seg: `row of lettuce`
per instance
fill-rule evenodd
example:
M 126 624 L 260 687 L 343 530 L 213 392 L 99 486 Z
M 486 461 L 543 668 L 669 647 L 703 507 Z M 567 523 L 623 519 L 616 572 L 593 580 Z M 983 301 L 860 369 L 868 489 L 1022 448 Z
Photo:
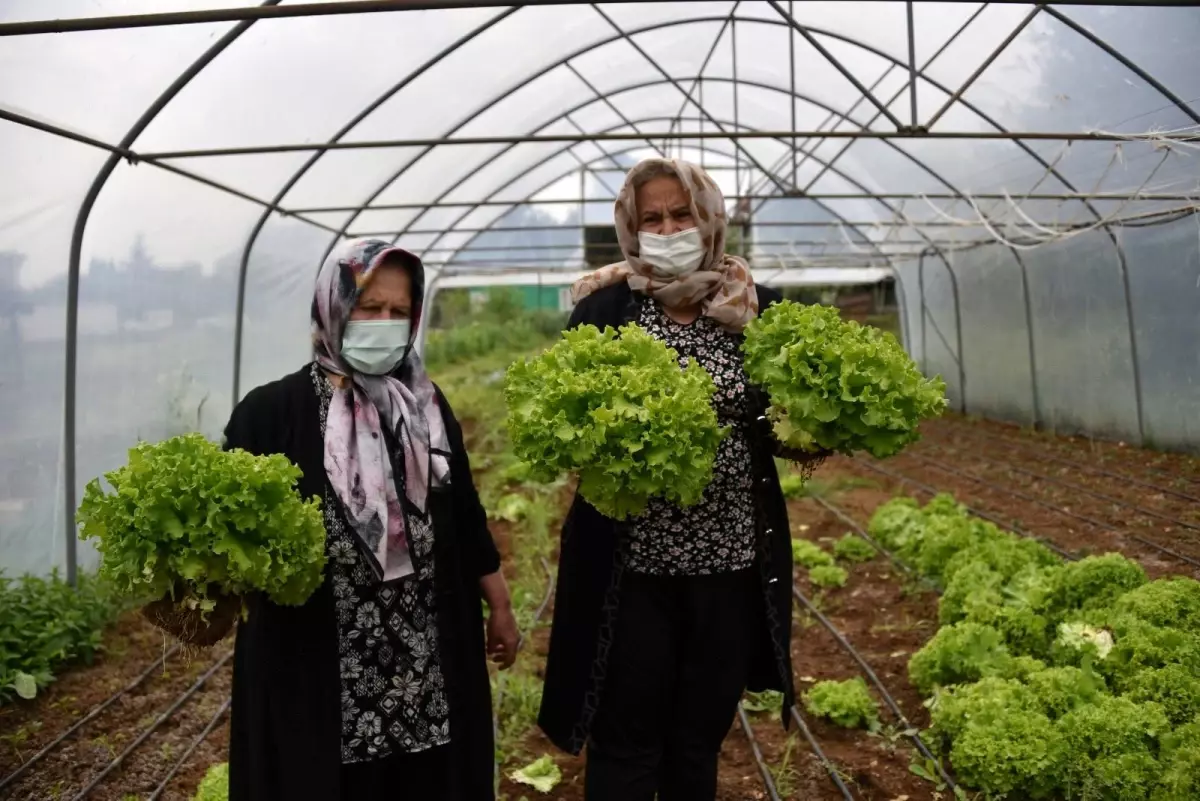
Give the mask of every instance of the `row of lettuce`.
M 1114 552 L 1067 562 L 1037 541 L 1013 534 L 967 513 L 951 495 L 940 495 L 922 507 L 912 498 L 896 498 L 877 509 L 868 527 L 871 537 L 940 588 L 938 631 L 908 662 L 909 678 L 925 699 L 930 715 L 928 743 L 947 759 L 960 784 L 991 799 L 1067 799 L 1085 801 L 1178 801 L 1200 798 L 1200 583 L 1183 575 L 1150 581 L 1140 565 Z M 809 710 L 842 725 L 875 729 L 879 724 L 878 712 L 862 679 L 818 684 L 808 695 Z M 813 543 L 797 546 L 797 562 L 813 571 L 835 569 L 833 557 Z

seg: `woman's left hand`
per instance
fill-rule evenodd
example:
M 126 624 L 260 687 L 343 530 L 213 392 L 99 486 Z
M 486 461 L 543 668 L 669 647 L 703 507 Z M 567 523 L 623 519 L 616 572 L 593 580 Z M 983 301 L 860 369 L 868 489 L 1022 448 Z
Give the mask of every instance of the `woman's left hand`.
M 487 623 L 487 650 L 490 658 L 502 669 L 508 669 L 515 661 L 519 643 L 519 636 L 515 617 L 509 608 L 491 610 Z

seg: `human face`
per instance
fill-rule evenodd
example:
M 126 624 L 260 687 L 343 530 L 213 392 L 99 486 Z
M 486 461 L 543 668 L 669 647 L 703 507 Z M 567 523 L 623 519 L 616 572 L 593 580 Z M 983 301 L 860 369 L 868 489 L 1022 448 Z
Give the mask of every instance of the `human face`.
M 379 321 L 412 319 L 412 283 L 410 275 L 403 267 L 385 262 L 376 268 L 350 316 L 350 321 Z
M 648 181 L 636 190 L 635 200 L 639 217 L 638 221 L 639 231 L 666 236 L 697 227 L 690 206 L 690 200 L 682 184 L 677 178 L 670 176 L 659 176 Z

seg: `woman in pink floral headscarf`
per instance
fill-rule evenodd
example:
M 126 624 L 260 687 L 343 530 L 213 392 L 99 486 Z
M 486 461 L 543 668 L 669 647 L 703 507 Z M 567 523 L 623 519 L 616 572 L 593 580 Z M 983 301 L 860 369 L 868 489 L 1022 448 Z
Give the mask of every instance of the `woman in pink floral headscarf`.
M 625 259 L 581 279 L 573 290 L 578 303 L 569 325 L 619 326 L 632 321 L 711 373 L 717 388 L 714 403 L 720 422 L 730 428 L 717 453 L 713 480 L 699 505 L 685 509 L 658 499 L 632 524 L 616 524 L 577 496 L 563 530 L 555 612 L 539 723 L 557 745 L 575 754 L 587 747 L 586 795 L 591 801 L 711 801 L 716 796 L 717 754 L 745 688 L 781 690 L 785 707 L 793 702 L 790 644 L 791 555 L 787 514 L 773 460 L 775 445 L 765 414 L 766 402 L 744 373 L 740 351 L 744 326 L 779 295 L 755 285 L 745 260 L 725 253 L 727 220 L 723 195 L 711 177 L 698 167 L 683 161 L 651 159 L 632 168 L 615 204 L 616 233 Z
M 226 430 L 227 445 L 262 454 L 284 454 L 302 469 L 301 494 L 323 499 L 328 559 L 325 582 L 303 606 L 288 609 L 256 596 L 238 632 L 234 667 L 229 794 L 230 801 L 376 801 L 491 801 L 493 753 L 488 655 L 506 668 L 515 658 L 517 631 L 499 561 L 473 481 L 459 425 L 411 346 L 423 312 L 424 271 L 419 258 L 378 239 L 346 243 L 327 260 L 318 276 L 311 310 L 314 360 L 296 373 L 252 391 L 236 408 Z M 481 596 L 490 607 L 485 640 Z

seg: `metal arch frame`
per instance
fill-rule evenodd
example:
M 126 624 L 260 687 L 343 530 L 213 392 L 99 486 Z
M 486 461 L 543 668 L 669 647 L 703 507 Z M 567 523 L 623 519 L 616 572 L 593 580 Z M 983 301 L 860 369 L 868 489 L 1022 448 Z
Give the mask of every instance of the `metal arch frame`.
M 450 9 L 468 7 L 497 7 L 514 5 L 510 0 L 434 0 L 423 2 L 412 0 L 343 0 L 343 2 L 308 2 L 268 9 L 251 6 L 184 11 L 90 17 L 81 17 L 0 23 L 0 36 L 34 35 L 132 28 L 157 27 L 218 22 L 247 21 L 305 16 L 309 17 L 412 10 Z M 1079 5 L 1186 7 L 1195 5 L 1195 0 L 1081 0 L 1053 0 L 1054 5 L 1068 6 Z M 521 5 L 580 5 L 580 0 L 525 0 Z M 990 0 L 999 4 L 1027 4 L 1027 0 Z M 606 0 L 615 3 L 631 3 L 639 0 Z M 955 2 L 959 0 L 930 0 L 934 2 Z
M 535 72 L 505 92 L 496 96 L 481 108 L 451 129 L 444 137 L 449 136 L 514 93 L 581 55 L 607 45 L 620 38 L 630 43 L 656 69 L 670 82 L 685 95 L 685 105 L 689 101 L 691 93 L 682 89 L 676 80 L 632 40 L 633 35 L 680 25 L 722 21 L 722 24 L 735 24 L 740 19 L 750 23 L 783 25 L 801 32 L 808 38 L 815 32 L 873 53 L 894 65 L 905 66 L 889 54 L 867 44 L 836 33 L 823 30 L 814 26 L 804 26 L 784 13 L 780 7 L 775 8 L 786 18 L 782 21 L 776 21 L 753 18 L 740 18 L 733 12 L 728 17 L 714 18 L 697 17 L 680 20 L 673 20 L 632 30 L 624 30 L 593 4 L 591 5 L 619 32 L 619 36 L 597 41 L 563 58 L 559 62 L 550 64 Z M 433 149 L 430 145 L 416 156 L 365 201 L 358 211 L 354 212 L 343 224 L 341 231 L 330 243 L 322 257 L 322 261 L 327 258 L 336 243 L 346 232 L 351 224 L 370 204 L 376 198 Z M 958 338 L 957 359 L 960 375 L 960 404 L 965 410 L 966 402 L 966 391 L 965 370 L 963 366 L 961 324 L 961 309 L 958 302 L 957 279 L 950 261 L 936 244 L 930 239 L 931 246 L 936 249 L 950 276 L 955 291 Z M 957 96 L 958 101 L 1000 131 L 1006 131 L 1006 129 L 960 96 L 962 90 L 955 94 L 927 75 L 924 68 L 915 71 L 910 63 L 910 74 L 917 74 L 928 83 L 953 97 Z M 1139 430 L 1141 429 L 1141 398 L 1140 379 L 1136 374 L 1134 379 L 1138 410 Z M 1014 140 L 1025 151 L 1049 169 L 1053 170 L 1040 156 L 1022 142 Z M 1119 261 L 1124 265 L 1124 255 L 1120 250 L 1119 242 L 1113 237 L 1114 244 L 1118 249 Z M 757 160 L 751 159 L 765 175 L 772 175 L 771 171 L 757 164 Z M 1132 318 L 1132 309 L 1129 313 L 1130 319 L 1131 346 L 1133 329 Z M 420 219 L 423 214 L 417 214 L 410 223 Z M 1055 174 L 1065 185 L 1070 186 L 1062 177 Z M 1135 352 L 1133 362 L 1137 373 Z M 699 106 L 702 113 L 707 114 L 706 110 Z M 507 152 L 512 146 L 500 151 Z M 775 182 L 783 188 L 776 177 Z M 918 158 L 917 163 L 924 167 Z M 1002 50 L 1006 43 L 997 50 Z M 995 55 L 989 61 L 994 60 Z
M 441 138 L 447 138 L 518 91 L 574 59 L 619 40 L 630 41 L 633 36 L 653 31 L 687 25 L 740 20 L 750 23 L 783 26 L 788 26 L 789 22 L 764 19 L 723 15 L 719 17 L 695 17 L 661 22 L 629 30 L 618 29 L 619 33 L 611 37 L 600 39 L 534 71 L 505 91 L 497 95 L 444 133 Z M 353 213 L 344 223 L 340 232 L 331 242 L 322 256 L 322 261 L 326 258 L 338 241 L 347 231 L 362 210 L 369 208 L 370 204 L 435 147 L 430 145 L 392 176 L 363 202 L 360 212 Z M 844 36 L 808 25 L 809 30 L 867 50 L 889 61 L 895 61 L 892 57 L 878 49 Z M 950 92 L 926 76 L 922 75 L 931 84 L 945 92 Z M 763 169 L 764 174 L 770 172 Z
M 949 344 L 945 343 L 948 351 L 952 352 L 958 367 L 960 395 L 960 409 L 965 411 L 966 386 L 965 373 L 965 361 L 962 356 L 962 323 L 960 297 L 957 278 L 952 265 L 939 243 L 918 230 L 916 232 L 926 244 L 926 250 L 921 253 L 922 261 L 925 253 L 935 253 L 945 265 L 950 277 L 952 290 L 955 302 L 956 342 L 956 353 L 950 349 Z M 879 243 L 867 238 L 864 243 L 871 246 L 881 258 L 891 263 L 892 259 L 902 257 L 902 254 L 885 254 L 879 247 Z M 570 174 L 571 170 L 557 176 L 541 186 L 533 190 L 526 198 L 527 200 Z M 832 166 L 832 171 L 844 180 L 865 191 L 865 187 L 855 179 Z M 839 212 L 812 198 L 808 198 L 811 202 L 816 202 L 829 213 L 844 224 L 849 223 Z M 932 170 L 927 171 L 953 191 L 958 192 L 955 187 Z M 479 231 L 463 243 L 459 250 L 467 247 L 479 237 L 484 231 Z M 869 198 L 879 203 L 895 213 L 895 209 L 879 197 L 874 196 Z M 520 175 L 494 190 L 493 194 L 498 193 L 520 177 Z M 459 217 L 458 222 L 480 207 L 477 205 Z M 779 200 L 799 200 L 806 199 L 800 197 L 794 198 L 780 195 Z M 432 241 L 430 245 L 438 243 L 444 234 L 440 234 Z M 934 321 L 934 327 L 944 342 L 944 336 Z M 626 151 L 621 151 L 612 155 L 618 155 L 641 148 L 630 148 Z M 826 163 L 820 158 L 811 154 L 807 154 L 820 163 Z M 899 273 L 895 272 L 897 282 L 902 284 L 902 278 Z M 522 201 L 518 201 L 513 204 L 514 208 L 521 205 Z M 397 241 L 402 234 L 397 234 L 392 242 Z M 541 163 L 535 165 L 530 169 L 536 169 Z M 854 230 L 863 235 L 855 225 Z M 496 218 L 501 219 L 504 215 L 503 213 Z M 658 119 L 670 120 L 664 117 Z M 559 154 L 555 154 L 550 157 L 555 157 Z
M 77 542 L 75 473 L 77 363 L 78 351 L 78 307 L 83 239 L 90 214 L 100 193 L 123 156 L 113 151 L 98 171 L 77 213 L 70 246 L 67 289 L 65 374 L 64 379 L 64 495 L 66 538 L 67 581 L 73 586 L 77 579 Z M 127 151 L 163 109 L 209 64 L 254 24 L 254 19 L 248 19 L 234 26 L 212 45 L 171 83 L 143 113 L 120 141 L 119 147 Z M 282 0 L 263 0 L 260 8 L 276 6 Z
M 483 163 L 464 175 L 426 206 L 426 210 L 437 207 L 446 196 L 456 190 L 486 167 L 488 163 Z M 665 81 L 655 79 L 627 85 L 611 90 L 608 94 L 609 99 L 618 95 L 632 91 L 638 91 L 645 88 L 664 85 Z M 843 115 L 838 111 L 818 100 L 809 97 L 802 93 L 796 93 L 792 98 L 802 100 L 839 117 L 843 120 L 858 125 L 855 121 Z M 592 99 L 570 109 L 561 116 L 541 123 L 534 130 L 540 130 L 556 123 L 560 120 L 583 109 L 595 104 L 599 100 Z M 526 171 L 536 169 L 553 159 L 571 150 L 576 145 L 572 143 L 564 146 L 541 159 L 527 166 Z M 953 190 L 953 187 L 917 158 L 901 149 L 897 149 L 901 154 L 912 160 L 929 173 Z M 770 91 L 778 91 L 787 94 L 789 90 L 769 84 L 748 80 L 742 80 L 745 85 Z M 859 183 L 850 177 L 835 169 L 835 173 L 863 189 L 865 195 L 869 195 L 869 199 L 877 199 L 876 193 L 869 192 Z M 523 176 L 519 173 L 507 182 L 494 189 L 486 196 L 485 200 L 489 200 L 515 180 Z M 399 235 L 408 233 L 412 225 L 416 224 L 423 215 L 419 213 L 400 230 Z M 846 219 L 815 198 L 806 198 L 815 202 L 831 214 L 845 221 Z M 708 81 L 718 83 L 732 83 L 733 79 L 724 77 L 707 79 Z M 652 117 L 638 119 L 639 123 L 660 119 L 674 120 L 678 117 Z M 468 215 L 464 214 L 447 228 L 445 233 L 454 233 L 454 227 Z M 624 126 L 614 126 L 595 133 L 602 133 L 617 130 Z M 737 156 L 710 149 L 710 151 L 736 159 Z M 515 143 L 497 155 L 503 154 L 516 147 Z M 641 148 L 636 147 L 616 153 L 621 154 Z M 789 146 L 788 142 L 781 138 L 771 137 Z M 476 204 L 468 209 L 468 213 L 480 207 Z M 804 199 L 804 195 L 796 195 L 793 199 Z M 864 242 L 870 242 L 870 238 L 863 235 Z M 373 207 L 365 207 L 361 211 L 370 211 Z M 681 80 L 691 80 L 691 77 L 683 76 Z M 781 199 L 791 197 L 787 195 L 779 195 Z M 519 205 L 522 201 L 517 201 L 512 205 Z M 748 126 L 743 126 L 749 130 L 755 130 Z M 698 149 L 705 150 L 704 146 Z M 806 155 L 811 155 L 805 150 Z M 856 225 L 854 229 L 858 231 Z M 957 194 L 962 195 L 955 190 Z
M 502 218 L 516 208 L 526 204 L 529 199 L 576 171 L 577 168 L 572 168 L 554 177 L 532 190 L 524 199 L 502 202 L 503 205 L 512 207 L 497 216 L 497 220 Z M 877 248 L 878 243 L 862 234 L 859 228 L 837 211 L 814 199 L 809 199 L 824 209 L 839 222 L 854 230 L 863 238 L 861 244 L 873 247 L 879 256 L 887 257 Z M 621 150 L 605 151 L 599 156 L 585 163 L 585 167 L 597 161 L 627 154 L 642 149 L 640 146 L 632 146 Z M 486 233 L 503 229 L 486 227 L 475 232 L 460 246 L 452 251 L 456 253 L 463 251 L 480 236 Z M 710 145 L 696 147 L 696 149 L 709 152 L 713 154 L 736 159 L 736 155 L 718 149 Z M 640 118 L 636 122 L 641 123 L 665 121 L 669 122 L 674 118 L 664 115 Z M 493 190 L 491 196 L 503 191 L 523 176 L 518 174 Z M 553 159 L 563 155 L 564 151 L 558 151 L 531 166 L 530 169 L 537 169 Z M 436 235 L 430 243 L 430 247 L 436 245 L 446 236 L 456 231 L 452 228 Z M 455 224 L 484 206 L 480 204 L 473 204 L 461 215 Z M 393 243 L 408 233 L 407 227 L 396 234 Z M 563 201 L 569 203 L 574 201 Z
M 925 241 L 930 252 L 936 253 L 945 265 L 951 280 L 952 289 L 955 300 L 956 346 L 955 360 L 958 367 L 960 396 L 960 408 L 965 410 L 966 402 L 966 388 L 965 361 L 962 356 L 962 324 L 960 300 L 957 277 L 949 260 L 938 243 L 920 231 L 916 233 Z M 957 194 L 962 195 L 954 186 L 913 156 L 902 150 L 900 152 L 908 157 Z M 569 175 L 573 170 L 567 170 L 531 192 L 526 199 L 528 199 Z M 844 180 L 860 189 L 865 193 L 869 194 L 864 186 L 854 178 L 842 172 L 835 167 L 831 167 L 832 171 Z M 809 198 L 809 200 L 816 203 L 824 209 L 832 216 L 840 220 L 844 223 L 849 222 L 839 212 L 814 199 Z M 571 147 L 569 146 L 545 157 L 542 161 L 529 166 L 529 170 L 536 169 L 551 159 L 556 158 Z M 453 227 L 480 207 L 476 205 L 469 208 L 452 223 L 447 233 L 453 231 Z M 517 174 L 506 183 L 494 189 L 489 198 L 502 191 L 515 181 L 520 179 L 521 175 Z M 881 252 L 877 243 L 864 236 L 864 243 L 873 247 L 880 256 L 890 261 L 890 256 Z M 624 151 L 610 154 L 601 147 L 602 155 L 593 161 L 605 158 L 610 158 L 614 155 L 620 155 L 631 150 L 642 149 L 638 146 Z M 397 241 L 421 215 L 416 215 L 405 227 L 402 231 L 394 236 L 393 242 Z M 876 201 L 895 214 L 897 209 L 878 197 L 871 197 Z M 463 243 L 460 249 L 468 246 L 481 235 L 482 231 L 473 235 Z M 762 88 L 775 90 L 788 93 L 788 90 L 761 83 Z M 827 163 L 822 159 L 806 151 L 806 155 L 823 164 Z M 436 236 L 430 246 L 437 244 L 446 233 Z M 780 200 L 797 199 L 804 199 L 800 197 L 792 198 L 785 196 L 780 196 Z M 819 106 L 833 113 L 837 112 L 818 103 Z M 512 204 L 514 208 L 522 204 L 520 200 Z M 647 122 L 651 119 L 640 119 L 636 122 Z M 854 230 L 863 236 L 862 232 L 855 226 Z M 469 179 L 470 175 L 466 175 L 460 181 Z M 668 117 L 660 117 L 659 119 L 670 121 Z M 858 124 L 848 118 L 843 118 L 854 124 Z M 898 273 L 896 273 L 898 282 L 902 281 Z M 496 219 L 502 218 L 505 213 L 501 213 Z M 780 139 L 786 147 L 786 141 Z M 621 90 L 614 90 L 614 94 Z M 759 85 L 755 82 L 747 82 Z M 702 153 L 705 147 L 701 147 Z M 720 153 L 727 156 L 730 154 Z M 939 328 L 938 333 L 942 336 Z M 662 82 L 653 82 L 657 84 Z
M 1154 78 L 1127 60 L 1107 44 L 1042 3 L 1030 13 L 993 51 L 980 66 L 948 100 L 930 122 L 930 127 L 956 101 L 1002 132 L 1007 129 L 963 97 L 966 91 L 1032 21 L 1040 10 L 1046 10 L 1127 65 L 1167 98 L 1179 105 L 1183 103 Z M 1135 407 L 1139 437 L 1144 438 L 1143 405 L 1140 372 L 1126 257 L 1119 239 L 1107 224 L 1104 228 L 1116 250 L 1125 299 L 1135 395 Z M 1027 265 L 1019 249 L 1008 247 L 1020 270 L 1030 358 L 1031 384 L 1035 427 L 1041 426 L 1040 393 L 1038 388 L 1036 348 L 1030 297 Z M 912 53 L 914 32 L 910 27 L 910 82 L 898 90 L 887 103 L 894 103 L 908 87 L 912 96 L 913 115 L 916 120 L 916 92 L 915 77 L 919 74 L 931 84 L 948 92 L 924 73 L 950 44 L 975 22 L 987 6 L 986 2 L 918 69 L 913 69 Z M 1047 169 L 1048 173 L 1069 189 L 1075 191 L 1074 185 L 1053 166 L 1019 139 L 1013 139 L 1014 143 Z M 835 164 L 858 140 L 850 139 L 831 160 Z M 823 168 L 804 188 L 808 192 L 824 175 L 828 168 Z M 1102 217 L 1088 199 L 1082 199 L 1084 205 L 1098 221 Z M 961 337 L 961 309 L 956 291 L 955 301 L 959 332 Z M 950 262 L 943 257 L 953 282 L 957 284 Z M 904 66 L 895 60 L 879 81 L 893 69 Z M 920 296 L 923 322 L 925 302 L 922 282 Z M 873 124 L 881 114 L 875 114 L 867 124 Z M 885 139 L 901 152 L 908 152 Z M 923 256 L 918 267 L 923 274 Z M 1197 118 L 1188 108 L 1184 112 Z M 927 347 L 923 334 L 922 347 Z M 861 98 L 851 109 L 862 103 Z M 903 283 L 898 274 L 897 283 Z
M 298 4 L 289 8 L 273 8 L 279 0 L 267 0 L 258 7 L 205 11 L 52 21 L 45 20 L 26 23 L 0 23 L 0 36 L 41 33 L 72 30 L 93 30 L 166 24 L 241 20 L 238 26 L 230 31 L 189 69 L 184 71 L 150 108 L 130 133 L 133 139 L 171 100 L 181 87 L 185 85 L 242 32 L 257 20 L 277 17 L 360 12 L 371 10 L 399 10 L 403 8 L 444 8 L 465 6 L 488 7 L 502 5 L 490 2 L 472 2 L 410 3 L 397 1 Z M 72 264 L 68 279 L 68 374 L 66 383 L 70 390 L 67 404 L 74 413 L 75 368 L 77 364 L 77 314 L 82 233 L 91 207 L 120 157 L 114 150 L 109 162 L 97 177 L 78 215 L 72 243 Z M 1102 49 L 1140 77 L 1192 119 L 1200 122 L 1200 116 L 1156 79 L 1099 37 L 1088 32 L 1068 17 L 1054 10 L 1048 2 L 1038 6 Z M 1130 333 L 1130 343 L 1136 398 L 1139 432 L 1143 429 L 1140 374 L 1126 258 L 1123 248 L 1109 225 L 1104 225 L 1105 230 L 1116 249 L 1124 287 Z M 70 445 L 70 453 L 63 462 L 68 471 L 67 495 L 74 495 L 74 419 L 64 424 L 64 444 Z M 872 49 L 863 42 L 822 32 L 862 48 Z M 1133 4 L 1112 0 L 1093 4 L 1118 6 Z M 1185 3 L 1161 2 L 1153 5 L 1174 6 L 1190 5 Z M 680 24 L 699 22 L 701 18 L 676 21 Z M 68 517 L 73 517 L 73 502 L 68 502 Z M 1017 137 L 1014 141 L 1028 152 L 1028 147 Z M 527 2 L 517 6 L 550 4 L 542 2 Z M 914 87 L 916 72 L 909 65 Z M 928 75 L 921 72 L 921 77 L 935 85 Z M 762 19 L 750 19 L 749 22 L 770 23 Z M 498 102 L 510 93 L 494 99 Z M 73 529 L 70 538 L 73 547 L 74 535 Z M 1071 5 L 1076 3 L 1063 2 L 1058 5 Z M 763 170 L 764 174 L 771 175 L 773 171 Z M 412 163 L 426 155 L 421 153 Z M 588 49 L 603 45 L 599 42 Z M 626 38 L 632 34 L 622 31 Z
M 1002 132 L 1007 129 L 962 97 L 966 91 L 1033 20 L 1041 11 L 1045 11 L 1126 66 L 1193 119 L 1200 123 L 1200 117 L 1159 81 L 1123 56 L 1119 51 L 1072 20 L 1043 3 L 1035 7 L 993 51 L 980 66 L 948 100 L 926 126 L 931 127 L 956 101 Z M 1140 441 L 1144 441 L 1144 406 L 1142 382 L 1127 258 L 1122 243 L 1108 224 L 1102 226 L 1115 250 L 1125 305 L 1137 428 Z M 1020 139 L 1013 139 L 1014 144 L 1031 156 L 1068 189 L 1076 191 L 1074 185 L 1053 166 Z M 940 50 L 917 73 L 929 83 L 945 92 L 950 92 L 924 73 L 927 68 L 940 54 Z M 1014 248 L 1010 248 L 1020 267 L 1023 286 L 1028 287 L 1026 262 Z M 1031 352 L 1034 347 L 1031 309 L 1027 301 L 1025 310 Z M 1082 200 L 1083 204 L 1098 221 L 1103 218 L 1089 200 Z M 857 140 L 851 139 L 833 159 L 838 160 Z M 1036 410 L 1038 394 L 1036 372 L 1033 377 L 1033 392 Z M 799 23 L 790 17 L 788 23 L 799 30 Z M 956 316 L 961 314 L 956 293 Z M 968 20 L 967 27 L 977 18 L 978 12 Z M 949 261 L 943 258 L 948 270 L 953 274 Z M 903 87 L 888 104 L 894 102 L 902 92 Z M 823 171 L 810 183 L 810 187 L 822 176 Z M 1036 360 L 1032 359 L 1031 370 L 1036 370 Z M 909 84 L 915 96 L 916 85 Z M 957 38 L 965 27 L 950 38 Z M 879 118 L 878 114 L 871 119 L 872 123 Z M 894 66 L 900 66 L 899 62 L 893 59 Z M 1039 412 L 1036 424 L 1041 425 Z M 924 309 L 923 292 L 921 300 Z
M 1137 423 L 1140 437 L 1144 435 L 1142 392 L 1131 297 L 1129 287 L 1126 257 L 1118 239 L 1108 225 L 1104 227 L 1117 251 L 1119 265 L 1125 295 L 1133 377 Z M 806 31 L 808 36 L 816 32 L 871 52 L 896 66 L 904 66 L 899 60 L 880 50 L 869 45 L 835 33 L 822 30 L 813 26 L 804 26 L 789 17 L 780 22 L 755 18 L 740 18 L 731 13 L 727 19 L 731 23 L 741 19 L 752 23 L 785 25 L 800 31 Z M 960 375 L 960 405 L 965 411 L 966 405 L 966 387 L 964 361 L 962 352 L 961 309 L 957 288 L 957 277 L 951 262 L 940 248 L 934 245 L 950 276 L 955 291 L 957 342 L 957 359 Z M 954 93 L 926 74 L 925 66 L 915 72 L 928 83 L 954 98 L 986 122 L 998 130 L 1007 133 L 1007 129 L 971 103 L 962 97 L 963 88 Z M 656 25 L 628 31 L 622 31 L 623 38 L 633 44 L 631 39 L 633 35 L 651 30 L 678 25 L 720 21 L 725 22 L 727 18 L 707 18 L 697 17 L 684 20 L 674 20 Z M 570 61 L 583 53 L 579 52 L 565 58 L 558 64 L 551 65 L 529 77 L 523 84 L 496 98 L 486 107 L 475 115 L 481 114 L 518 89 L 536 80 L 561 65 Z M 1018 139 L 1013 139 L 1014 143 L 1048 170 L 1068 188 L 1074 189 L 1073 185 L 1029 146 Z M 405 172 L 411 166 L 429 152 L 432 148 L 427 148 L 395 176 L 371 198 L 363 204 L 364 208 Z M 677 88 L 682 89 L 669 74 L 647 56 L 647 60 L 667 77 Z M 1004 42 L 985 63 L 991 63 L 1015 36 Z M 582 51 L 587 52 L 610 43 L 612 39 L 599 41 Z M 1089 202 L 1083 201 L 1089 210 L 1100 220 L 1100 215 Z M 343 236 L 350 223 L 362 211 L 354 213 L 341 232 Z M 327 249 L 326 257 L 336 242 L 336 238 Z M 464 122 L 450 132 L 457 130 L 468 123 Z M 842 152 L 843 154 L 855 140 L 853 139 Z M 763 173 L 768 175 L 772 173 L 760 167 Z M 1018 257 L 1019 263 L 1024 267 L 1024 261 Z M 685 97 L 690 98 L 690 92 L 685 92 Z M 633 45 L 645 56 L 645 52 Z M 1032 340 L 1032 329 L 1028 332 Z M 414 220 L 420 219 L 421 215 L 417 215 Z M 621 30 L 616 24 L 612 23 L 617 29 Z M 912 74 L 912 65 L 908 65 Z

